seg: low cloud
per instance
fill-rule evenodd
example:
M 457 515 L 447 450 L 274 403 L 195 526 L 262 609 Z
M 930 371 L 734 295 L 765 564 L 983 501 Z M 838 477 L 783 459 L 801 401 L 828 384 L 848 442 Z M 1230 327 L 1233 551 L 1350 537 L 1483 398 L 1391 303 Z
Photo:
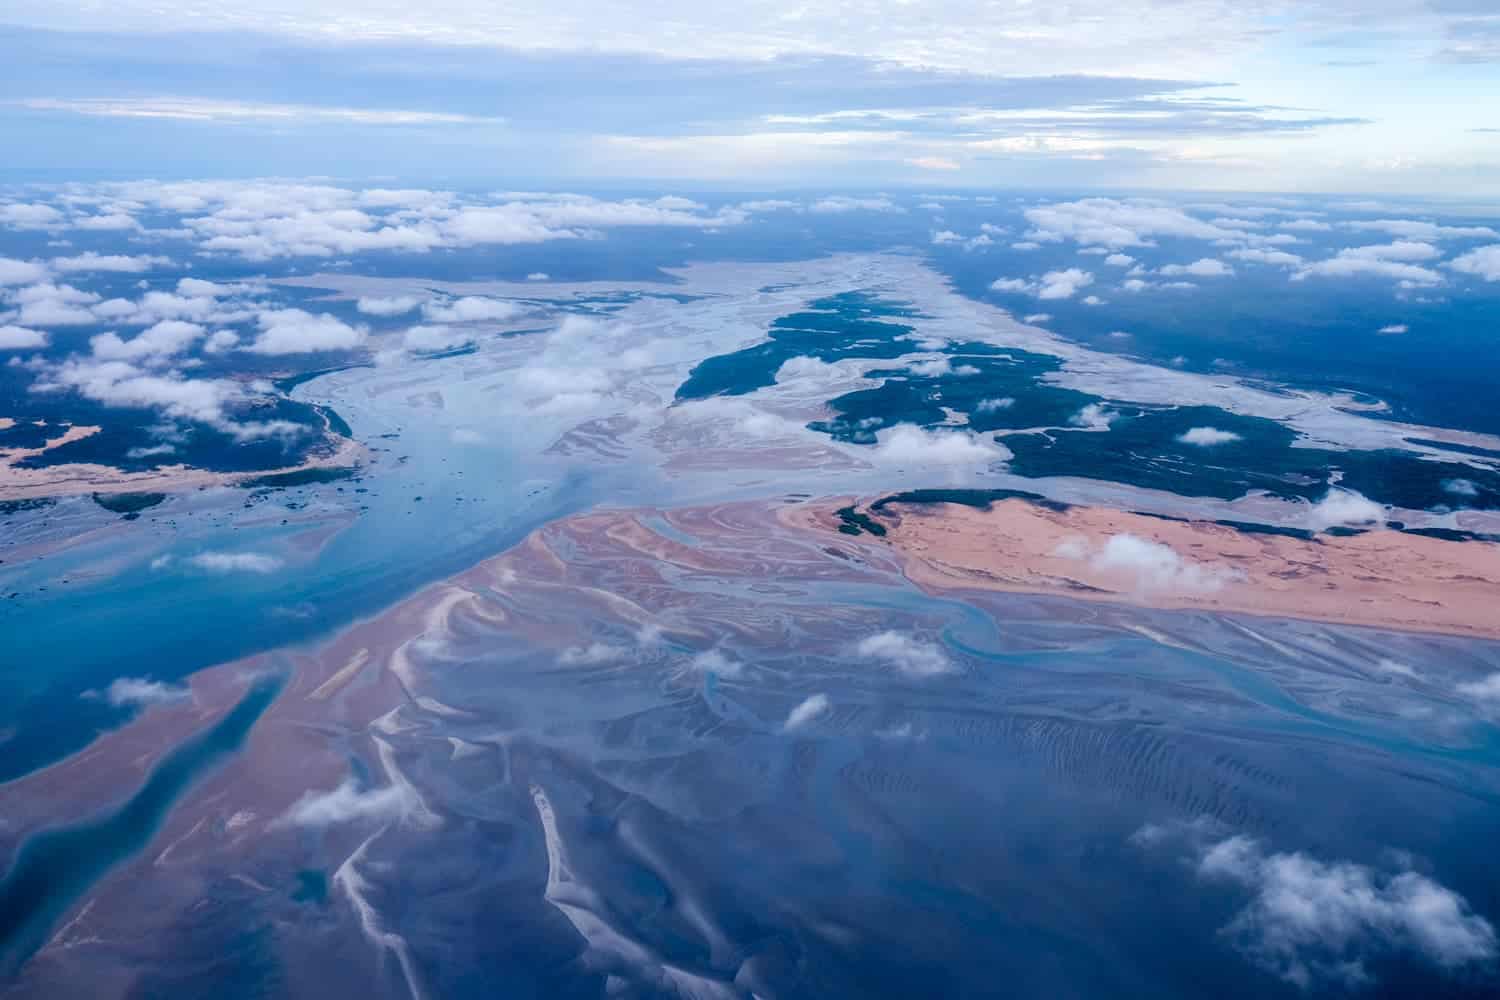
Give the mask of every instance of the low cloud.
M 400 315 L 410 312 L 422 303 L 423 299 L 413 296 L 391 296 L 389 297 L 359 297 L 356 302 L 356 308 L 361 314 L 383 317 Z
M 973 465 L 984 466 L 1009 460 L 1013 455 L 1008 449 L 987 437 L 967 431 L 927 430 L 912 424 L 900 424 L 879 432 L 873 453 L 877 461 L 899 465 Z
M 909 676 L 919 678 L 931 677 L 954 672 L 956 667 L 939 646 L 896 631 L 885 631 L 862 639 L 855 647 L 855 655 L 880 661 Z
M 0 286 L 23 285 L 41 282 L 49 275 L 45 266 L 35 261 L 26 261 L 10 258 L 0 257 Z
M 1489 922 L 1472 911 L 1464 897 L 1406 866 L 1385 871 L 1350 861 L 1325 861 L 1300 852 L 1272 851 L 1261 841 L 1245 835 L 1229 835 L 1214 822 L 1202 820 L 1194 823 L 1143 827 L 1132 841 L 1147 850 L 1169 845 L 1185 850 L 1199 880 L 1247 890 L 1251 899 L 1220 932 L 1254 963 L 1305 990 L 1331 983 L 1347 988 L 1369 986 L 1375 981 L 1366 964 L 1371 960 L 1395 954 L 1413 955 L 1448 972 L 1492 962 L 1497 954 L 1497 935 Z
M 872 212 L 897 213 L 905 211 L 889 199 L 882 197 L 868 197 L 830 196 L 817 201 L 808 207 L 808 211 L 815 214 L 841 214 L 853 212 Z
M 975 412 L 981 414 L 988 414 L 1007 410 L 1014 406 L 1016 400 L 1012 397 L 983 398 L 975 405 Z
M 270 574 L 280 569 L 284 564 L 279 558 L 262 553 L 250 552 L 229 553 L 225 552 L 204 552 L 188 558 L 184 561 L 199 569 L 218 574 L 239 573 Z
M 831 709 L 831 703 L 826 694 L 813 694 L 793 708 L 789 713 L 783 725 L 783 730 L 789 732 L 803 729 L 815 720 L 824 715 Z
M 1500 709 L 1500 671 L 1477 681 L 1461 683 L 1457 687 L 1458 693 L 1465 697 L 1478 703 L 1488 710 Z
M 192 699 L 191 691 L 187 687 L 151 680 L 147 678 L 125 677 L 116 679 L 102 692 L 92 691 L 86 693 L 86 697 L 101 698 L 114 707 L 143 707 L 184 702 Z
M 350 780 L 327 792 L 308 791 L 273 825 L 318 829 L 351 822 L 388 822 L 404 816 L 411 806 L 411 795 L 396 785 L 362 791 L 354 781 Z
M 416 325 L 405 331 L 401 344 L 405 350 L 424 353 L 444 351 L 470 343 L 473 339 L 471 334 L 446 325 Z
M 912 375 L 922 377 L 967 376 L 979 375 L 979 369 L 971 365 L 953 365 L 950 358 L 945 356 L 937 358 L 912 363 L 908 365 L 908 370 Z
M 1435 249 L 1425 244 L 1398 241 L 1390 244 L 1345 248 L 1333 257 L 1305 264 L 1291 276 L 1293 281 L 1300 281 L 1310 277 L 1380 277 L 1420 286 L 1442 284 L 1442 276 L 1429 268 L 1411 262 L 1429 259 L 1437 254 Z
M 1094 278 L 1092 274 L 1077 268 L 1070 268 L 1061 270 L 1048 272 L 1043 275 L 1035 296 L 1041 300 L 1058 300 L 1070 298 L 1083 288 L 1093 284 Z
M 595 642 L 585 646 L 574 646 L 564 649 L 558 658 L 559 664 L 565 666 L 596 666 L 619 662 L 628 657 L 628 650 L 621 646 L 599 642 Z
M 1242 440 L 1242 436 L 1237 433 L 1212 427 L 1193 427 L 1177 437 L 1178 442 L 1206 447 Z
M 1102 546 L 1094 547 L 1085 539 L 1070 539 L 1060 544 L 1054 554 L 1062 557 L 1082 560 L 1098 571 L 1124 573 L 1141 591 L 1162 591 L 1182 593 L 1211 593 L 1220 589 L 1227 583 L 1242 578 L 1238 572 L 1229 568 L 1197 562 L 1182 555 L 1168 545 L 1127 533 L 1121 533 L 1109 537 Z
M 0 325 L 0 350 L 20 350 L 46 347 L 49 342 L 48 335 L 44 332 L 14 325 Z
M 1115 249 L 1134 246 L 1151 246 L 1155 237 L 1195 238 L 1205 240 L 1231 239 L 1242 235 L 1241 231 L 1198 219 L 1172 206 L 1143 199 L 1121 200 L 1106 198 L 1088 198 L 1075 201 L 1058 203 L 1026 209 L 1024 215 L 1034 228 L 1025 235 L 1031 240 L 1049 242 L 1071 240 L 1080 244 Z
M 1006 292 L 1020 292 L 1032 295 L 1041 300 L 1062 300 L 1071 298 L 1081 289 L 1094 283 L 1093 274 L 1076 267 L 1047 272 L 1036 280 L 1012 279 L 997 279 L 989 285 L 992 290 Z
M 1093 431 L 1107 431 L 1115 420 L 1121 416 L 1118 412 L 1108 409 L 1102 403 L 1088 403 L 1070 418 L 1070 423 L 1074 426 Z
M 1409 332 L 1409 327 L 1405 324 L 1391 324 L 1379 328 L 1378 333 L 1384 335 L 1399 335 Z
M 1168 276 L 1216 277 L 1230 276 L 1234 273 L 1233 269 L 1218 259 L 1205 257 L 1184 265 L 1166 265 L 1159 269 L 1161 274 Z
M 526 311 L 519 305 L 510 301 L 478 296 L 469 296 L 446 302 L 428 302 L 422 306 L 424 318 L 435 323 L 463 323 L 487 321 L 501 321 L 510 319 Z
M 146 255 L 103 255 L 90 251 L 76 256 L 55 258 L 47 262 L 51 268 L 61 273 L 84 272 L 141 273 L 169 265 L 173 262 L 166 257 Z
M 1459 256 L 1448 263 L 1447 267 L 1456 272 L 1478 277 L 1488 282 L 1500 281 L 1500 243 L 1479 248 Z
M 124 340 L 111 331 L 90 338 L 91 354 L 102 360 L 149 361 L 168 359 L 184 352 L 205 334 L 204 328 L 197 324 L 179 320 L 162 320 L 129 340 Z
M 1500 233 L 1490 227 L 1446 226 L 1421 220 L 1380 219 L 1376 220 L 1362 220 L 1345 223 L 1346 227 L 1354 230 L 1383 232 L 1395 237 L 1426 242 L 1447 239 L 1469 239 L 1500 238 Z
M 1293 266 L 1300 266 L 1303 262 L 1303 258 L 1299 255 L 1284 251 L 1255 248 L 1243 248 L 1228 252 L 1227 256 L 1242 261 L 1270 265 Z
M 716 648 L 700 652 L 689 661 L 689 669 L 699 673 L 711 673 L 722 677 L 737 678 L 744 673 L 744 665 L 731 658 Z
M 331 314 L 311 314 L 299 308 L 262 310 L 255 318 L 261 332 L 246 349 L 253 353 L 276 356 L 331 351 L 351 350 L 363 345 L 367 332 L 364 327 L 350 326 Z
M 1385 520 L 1385 508 L 1354 491 L 1333 489 L 1309 508 L 1305 522 L 1314 530 L 1322 531 L 1332 527 L 1377 527 L 1383 525 Z

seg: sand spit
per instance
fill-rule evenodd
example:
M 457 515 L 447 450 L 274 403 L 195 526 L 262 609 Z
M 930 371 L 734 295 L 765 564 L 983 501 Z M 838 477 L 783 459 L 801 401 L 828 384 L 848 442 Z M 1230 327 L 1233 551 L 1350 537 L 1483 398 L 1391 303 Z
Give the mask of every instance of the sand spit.
M 1213 522 L 1172 520 L 1101 507 L 1070 507 L 1060 511 L 1021 499 L 1005 499 L 983 509 L 951 503 L 885 505 L 871 515 L 888 530 L 884 538 L 864 534 L 859 541 L 897 552 L 908 578 L 928 591 L 975 589 L 1044 594 L 1157 608 L 1228 612 L 1484 638 L 1500 638 L 1500 545 L 1479 541 L 1453 541 L 1389 530 L 1310 538 L 1246 531 Z M 837 502 L 784 509 L 784 520 L 831 533 L 838 529 Z
M 60 438 L 47 442 L 42 448 L 0 450 L 0 500 L 23 500 L 101 492 L 183 492 L 202 487 L 231 486 L 250 478 L 318 469 L 348 467 L 361 464 L 368 458 L 365 447 L 352 439 L 336 438 L 337 444 L 329 453 L 311 456 L 299 465 L 238 473 L 213 472 L 180 464 L 159 467 L 149 471 L 131 472 L 96 463 L 71 463 L 39 468 L 17 468 L 14 463 L 66 442 Z M 98 431 L 97 427 L 72 427 L 68 432 L 75 439 Z

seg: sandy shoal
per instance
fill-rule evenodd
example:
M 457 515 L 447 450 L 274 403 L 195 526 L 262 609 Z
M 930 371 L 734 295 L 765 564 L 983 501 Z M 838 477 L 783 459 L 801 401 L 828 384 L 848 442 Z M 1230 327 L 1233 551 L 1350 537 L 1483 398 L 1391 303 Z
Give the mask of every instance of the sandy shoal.
M 1101 507 L 1046 508 L 1019 498 L 995 502 L 988 510 L 954 504 L 889 504 L 875 516 L 888 530 L 884 538 L 863 534 L 860 540 L 895 550 L 909 579 L 928 590 L 977 589 L 1063 595 L 1084 600 L 1135 604 L 1156 608 L 1230 612 L 1500 639 L 1500 545 L 1482 541 L 1453 541 L 1383 529 L 1347 536 L 1321 535 L 1313 539 L 1249 532 L 1208 521 L 1175 521 Z M 820 531 L 837 530 L 836 502 L 788 509 L 783 516 Z M 1133 536 L 1129 543 L 1110 542 L 1120 536 Z

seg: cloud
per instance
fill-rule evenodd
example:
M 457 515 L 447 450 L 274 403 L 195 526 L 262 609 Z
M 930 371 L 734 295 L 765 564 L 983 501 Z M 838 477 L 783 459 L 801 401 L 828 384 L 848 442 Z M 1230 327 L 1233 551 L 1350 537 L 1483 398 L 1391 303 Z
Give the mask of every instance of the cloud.
M 1309 507 L 1305 522 L 1314 530 L 1321 531 L 1333 527 L 1378 527 L 1384 524 L 1386 511 L 1384 507 L 1353 491 L 1331 489 L 1322 499 Z
M 879 432 L 873 454 L 878 461 L 900 465 L 987 465 L 1010 460 L 1011 452 L 991 439 L 968 431 L 926 430 L 912 424 L 899 424 Z
M 1130 576 L 1139 589 L 1178 592 L 1210 593 L 1221 589 L 1225 583 L 1239 578 L 1239 574 L 1227 568 L 1205 564 L 1186 558 L 1167 545 L 1127 533 L 1120 533 L 1109 537 L 1103 545 L 1094 549 L 1083 539 L 1070 539 L 1060 544 L 1054 554 L 1062 557 L 1085 560 L 1096 570 L 1108 572 L 1122 572 Z
M 1442 256 L 1441 252 L 1429 243 L 1406 240 L 1398 240 L 1383 244 L 1364 245 L 1341 250 L 1339 255 L 1353 258 L 1413 262 L 1430 260 Z
M 802 729 L 829 711 L 832 706 L 827 695 L 819 693 L 810 696 L 791 709 L 782 727 L 784 731 L 790 732 Z
M 1303 264 L 1303 258 L 1299 255 L 1283 251 L 1269 250 L 1258 248 L 1243 248 L 1227 252 L 1227 256 L 1238 260 L 1269 265 L 1297 266 Z
M 1479 490 L 1475 483 L 1470 480 L 1461 478 L 1453 478 L 1442 481 L 1442 489 L 1457 496 L 1470 497 L 1478 496 Z
M 44 281 L 48 275 L 48 269 L 39 262 L 0 257 L 0 286 L 31 284 Z
M 498 299 L 476 296 L 467 296 L 446 303 L 427 302 L 422 306 L 424 318 L 440 323 L 459 323 L 507 320 L 523 313 L 525 308 L 515 303 Z
M 393 296 L 391 297 L 359 297 L 356 302 L 356 309 L 362 314 L 385 317 L 399 315 L 409 312 L 422 303 L 423 299 L 413 296 Z
M 905 161 L 908 165 L 925 170 L 950 172 L 962 169 L 961 164 L 952 158 L 937 156 L 921 156 L 909 158 Z
M 179 320 L 162 320 L 129 340 L 123 340 L 112 331 L 89 338 L 93 357 L 105 360 L 121 360 L 134 361 L 166 359 L 183 352 L 204 335 L 204 328 L 200 325 Z
M 51 268 L 62 273 L 87 272 L 142 273 L 154 269 L 172 264 L 170 258 L 148 255 L 102 255 L 91 251 L 75 256 L 54 258 L 47 262 Z
M 344 823 L 365 821 L 383 823 L 402 818 L 412 806 L 412 795 L 399 786 L 389 786 L 362 791 L 353 780 L 347 780 L 334 789 L 326 792 L 310 791 L 301 796 L 273 825 L 321 829 Z
M 896 631 L 884 631 L 860 640 L 855 647 L 855 654 L 862 657 L 878 660 L 906 675 L 917 678 L 925 678 L 954 672 L 957 668 L 939 646 Z
M 1242 440 L 1241 434 L 1205 426 L 1191 428 L 1177 437 L 1178 442 L 1206 447 Z
M 1039 300 L 1054 300 L 1071 298 L 1080 289 L 1093 283 L 1094 279 L 1092 274 L 1077 268 L 1069 268 L 1061 270 L 1048 272 L 1042 276 L 1036 295 Z
M 232 406 L 252 404 L 259 398 L 251 387 L 229 379 L 186 379 L 176 372 L 157 374 L 145 372 L 128 361 L 74 358 L 48 369 L 30 388 L 34 392 L 76 391 L 84 397 L 109 406 L 159 409 L 168 417 L 204 423 L 244 440 L 301 433 L 303 428 L 293 422 L 277 420 L 237 422 L 229 418 L 227 410 Z
M 147 707 L 155 705 L 170 704 L 191 700 L 192 694 L 187 687 L 169 684 L 144 678 L 124 677 L 113 680 L 103 693 L 88 691 L 85 697 L 101 697 L 114 707 Z
M 15 325 L 0 325 L 0 350 L 20 350 L 46 347 L 49 341 L 48 335 L 44 332 Z
M 842 214 L 854 212 L 870 212 L 899 213 L 905 210 L 886 197 L 855 197 L 836 195 L 817 200 L 808 207 L 808 211 L 817 214 Z
M 99 295 L 65 284 L 61 285 L 45 282 L 17 289 L 7 294 L 7 300 L 20 307 L 19 323 L 26 326 L 53 326 L 92 325 L 98 321 L 88 306 L 99 301 Z
M 1026 234 L 1028 239 L 1051 242 L 1069 239 L 1081 244 L 1115 248 L 1152 245 L 1153 238 L 1160 236 L 1214 240 L 1236 238 L 1240 233 L 1193 217 L 1174 207 L 1151 201 L 1125 201 L 1106 198 L 1088 198 L 1077 201 L 1060 203 L 1026 209 L 1023 214 L 1034 228 Z
M 1295 232 L 1328 232 L 1334 228 L 1331 224 L 1319 220 L 1308 218 L 1300 218 L 1281 222 L 1278 228 Z
M 688 662 L 688 669 L 700 673 L 711 673 L 721 677 L 738 678 L 744 673 L 744 665 L 732 659 L 715 647 L 697 654 Z
M 22 230 L 40 230 L 57 228 L 63 223 L 64 217 L 61 212 L 49 205 L 12 202 L 0 205 L 0 225 Z
M 1104 263 L 1109 266 L 1120 267 L 1129 267 L 1136 263 L 1136 258 L 1126 254 L 1115 252 L 1107 255 L 1104 259 Z
M 362 345 L 367 334 L 366 328 L 351 326 L 327 313 L 313 315 L 299 308 L 261 310 L 255 319 L 261 331 L 254 341 L 246 348 L 249 352 L 267 355 L 283 355 L 329 351 L 351 350 Z
M 1172 843 L 1184 843 L 1200 879 L 1249 891 L 1250 900 L 1221 932 L 1257 965 L 1307 991 L 1328 981 L 1347 988 L 1369 985 L 1374 980 L 1365 963 L 1385 955 L 1410 953 L 1448 972 L 1493 961 L 1498 953 L 1494 927 L 1472 911 L 1464 897 L 1410 868 L 1384 871 L 1350 861 L 1327 862 L 1300 852 L 1271 851 L 1260 840 L 1244 835 L 1225 836 L 1215 824 L 1203 821 L 1171 827 L 1146 826 L 1132 840 L 1144 849 Z
M 1479 277 L 1488 282 L 1500 281 L 1500 243 L 1476 249 L 1455 258 L 1446 265 L 1455 272 Z
M 1053 318 L 1051 314 L 1039 312 L 1027 315 L 1023 317 L 1023 322 L 1027 324 L 1040 324 L 1047 323 Z
M 1456 688 L 1459 694 L 1475 701 L 1485 708 L 1491 710 L 1500 709 L 1500 671 L 1477 681 L 1461 683 Z
M 69 228 L 87 231 L 113 232 L 118 231 L 139 231 L 142 227 L 135 218 L 125 212 L 113 212 L 105 214 L 93 215 L 75 217 L 68 222 Z
M 1500 239 L 1500 233 L 1489 227 L 1458 226 L 1446 226 L 1420 220 L 1381 219 L 1345 222 L 1348 229 L 1384 232 L 1401 238 L 1426 242 L 1445 239 Z
M 975 412 L 981 414 L 994 413 L 1009 409 L 1014 405 L 1015 401 L 1014 397 L 983 398 L 975 405 Z
M 1214 277 L 1229 276 L 1233 274 L 1233 269 L 1226 265 L 1220 260 L 1213 258 L 1201 258 L 1191 263 L 1184 265 L 1166 265 L 1159 269 L 1161 274 L 1171 276 Z
M 1115 420 L 1121 415 L 1116 411 L 1106 408 L 1102 403 L 1088 403 L 1070 418 L 1070 424 L 1093 431 L 1107 431 Z
M 472 335 L 445 325 L 418 325 L 405 330 L 402 343 L 405 350 L 418 352 L 439 352 L 470 343 L 473 339 Z
M 619 662 L 629 656 L 629 651 L 623 647 L 600 642 L 594 642 L 586 646 L 574 646 L 564 649 L 558 658 L 559 665 L 567 666 L 595 666 Z
M 218 354 L 232 349 L 238 345 L 240 339 L 237 333 L 227 330 L 219 330 L 210 335 L 205 342 L 203 349 L 206 354 Z
M 945 356 L 927 360 L 910 363 L 907 369 L 910 374 L 920 377 L 971 376 L 979 374 L 979 369 L 971 365 L 964 365 L 954 366 L 949 358 Z
M 1047 272 L 1034 282 L 1021 279 L 997 279 L 989 285 L 992 290 L 1011 292 L 1025 292 L 1043 300 L 1058 300 L 1071 298 L 1079 290 L 1092 284 L 1095 276 L 1077 267 Z
M 236 573 L 270 574 L 280 569 L 284 563 L 279 558 L 265 554 L 253 552 L 239 552 L 233 553 L 212 551 L 197 554 L 184 560 L 189 564 L 209 572 L 221 574 Z
M 62 112 L 104 118 L 152 119 L 229 124 L 283 124 L 304 123 L 349 124 L 368 126 L 466 125 L 498 123 L 503 119 L 442 112 L 394 109 L 341 107 L 307 104 L 288 104 L 245 102 L 204 98 L 113 98 L 27 98 L 15 103 L 32 110 Z
M 1443 279 L 1437 272 L 1408 262 L 1379 256 L 1378 252 L 1389 247 L 1359 247 L 1342 249 L 1333 257 L 1305 264 L 1291 276 L 1293 281 L 1300 281 L 1312 276 L 1321 277 L 1382 277 L 1418 285 L 1433 285 L 1442 283 Z
M 1379 328 L 1377 332 L 1384 335 L 1397 335 L 1409 332 L 1409 326 L 1405 324 L 1391 324 Z

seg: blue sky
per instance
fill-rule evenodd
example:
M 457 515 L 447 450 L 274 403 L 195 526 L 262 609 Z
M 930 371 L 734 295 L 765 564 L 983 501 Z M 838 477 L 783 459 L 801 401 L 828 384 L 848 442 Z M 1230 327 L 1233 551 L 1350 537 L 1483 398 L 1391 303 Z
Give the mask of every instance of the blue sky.
M 1481 197 L 1500 193 L 1500 9 L 1490 0 L 1083 0 L 989 2 L 872 0 L 620 3 L 442 0 L 416 5 L 388 0 L 198 2 L 13 0 L 0 15 L 0 117 L 12 170 L 81 170 L 166 176 L 266 174 L 651 181 L 756 187 L 890 184 L 1333 191 Z

